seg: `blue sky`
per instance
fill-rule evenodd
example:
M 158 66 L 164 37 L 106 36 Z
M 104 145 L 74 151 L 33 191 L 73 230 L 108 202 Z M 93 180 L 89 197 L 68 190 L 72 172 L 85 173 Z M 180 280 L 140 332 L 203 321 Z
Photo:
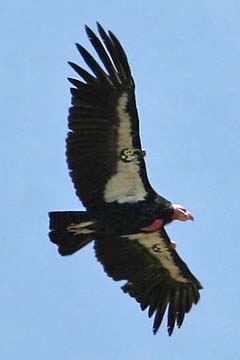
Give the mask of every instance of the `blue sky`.
M 239 255 L 239 177 L 240 107 L 239 103 L 240 83 L 240 4 L 237 0 L 167 1 L 62 1 L 46 1 L 36 2 L 25 0 L 1 3 L 1 39 L 1 114 L 3 128 L 0 145 L 2 174 L 0 178 L 1 193 L 1 252 L 0 256 L 1 296 L 0 357 L 5 360 L 20 359 L 97 360 L 194 359 L 239 359 Z M 65 138 L 67 130 L 67 113 L 70 102 L 69 86 L 66 77 L 74 75 L 66 60 L 81 62 L 73 43 L 79 42 L 90 49 L 84 30 L 84 23 L 94 28 L 96 19 L 118 36 L 127 52 L 137 87 L 137 99 L 141 122 L 142 143 L 147 152 L 147 164 L 150 180 L 157 190 L 172 201 L 181 203 L 193 211 L 197 220 L 193 223 L 175 223 L 167 229 L 177 243 L 178 251 L 204 286 L 200 303 L 187 317 L 183 327 L 168 339 L 165 324 L 154 338 L 151 329 L 152 323 L 134 300 L 121 292 L 119 283 L 115 283 L 105 275 L 101 266 L 96 260 L 91 246 L 69 258 L 61 258 L 48 239 L 48 210 L 75 210 L 83 208 L 74 193 L 65 162 Z

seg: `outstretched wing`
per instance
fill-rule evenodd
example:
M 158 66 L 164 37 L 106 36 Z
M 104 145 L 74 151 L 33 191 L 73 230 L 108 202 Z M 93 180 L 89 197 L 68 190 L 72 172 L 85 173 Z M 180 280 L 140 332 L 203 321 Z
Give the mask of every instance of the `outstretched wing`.
M 70 64 L 83 80 L 69 79 L 75 87 L 71 88 L 72 98 L 72 106 L 69 111 L 69 127 L 70 131 L 67 138 L 67 160 L 71 175 L 77 194 L 87 208 L 95 208 L 104 202 L 108 203 L 115 202 L 122 203 L 126 202 L 133 203 L 155 195 L 149 183 L 143 158 L 144 152 L 141 148 L 139 133 L 139 123 L 134 92 L 134 83 L 125 52 L 117 39 L 111 32 L 107 33 L 98 23 L 98 29 L 101 40 L 96 36 L 92 30 L 86 27 L 87 34 L 105 69 L 100 66 L 92 56 L 81 45 L 77 44 L 77 48 L 93 75 L 77 65 L 70 62 Z
M 102 263 L 107 274 L 115 280 L 127 280 L 127 283 L 122 287 L 123 291 L 136 299 L 140 303 L 142 311 L 148 308 L 148 316 L 151 317 L 155 314 L 153 329 L 154 335 L 158 331 L 165 313 L 167 309 L 167 324 L 169 336 L 173 331 L 176 323 L 180 329 L 186 313 L 190 311 L 192 304 L 196 304 L 200 299 L 199 291 L 202 287 L 199 281 L 195 278 L 186 265 L 178 255 L 176 251 L 172 249 L 170 240 L 164 228 L 158 232 L 148 233 L 141 232 L 134 234 L 118 236 L 101 236 L 95 243 L 95 249 L 98 260 Z

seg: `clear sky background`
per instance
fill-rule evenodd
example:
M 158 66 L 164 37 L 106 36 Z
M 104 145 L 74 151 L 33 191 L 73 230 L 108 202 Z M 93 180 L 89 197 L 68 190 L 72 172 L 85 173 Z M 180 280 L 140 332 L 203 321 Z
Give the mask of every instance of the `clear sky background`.
M 0 23 L 1 121 L 1 206 L 0 210 L 1 230 L 0 272 L 1 276 L 0 337 L 0 358 L 5 360 L 20 359 L 97 360 L 196 359 L 240 360 L 239 341 L 239 269 L 240 247 L 239 243 L 240 117 L 240 1 L 232 0 L 105 1 L 57 0 L 0 2 Z M 162 195 L 191 209 L 196 217 L 195 223 L 175 223 L 167 229 L 177 243 L 178 251 L 204 286 L 200 302 L 186 318 L 182 329 L 176 331 L 170 339 L 167 335 L 165 322 L 156 337 L 152 336 L 152 322 L 135 301 L 120 291 L 121 283 L 115 283 L 104 274 L 102 267 L 96 260 L 91 245 L 73 256 L 65 258 L 59 256 L 56 247 L 48 241 L 48 210 L 77 210 L 83 208 L 74 193 L 65 162 L 65 140 L 67 129 L 67 113 L 70 102 L 69 85 L 66 78 L 74 75 L 66 60 L 82 63 L 73 43 L 79 42 L 90 49 L 84 30 L 84 23 L 95 29 L 96 19 L 118 36 L 127 52 L 137 87 L 137 99 L 141 122 L 142 143 L 147 152 L 147 166 L 151 183 Z

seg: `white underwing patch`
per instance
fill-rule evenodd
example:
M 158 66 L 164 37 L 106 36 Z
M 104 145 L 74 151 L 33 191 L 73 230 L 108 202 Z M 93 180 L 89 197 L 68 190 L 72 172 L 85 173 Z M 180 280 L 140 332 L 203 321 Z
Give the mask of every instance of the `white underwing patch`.
M 181 275 L 181 271 L 175 264 L 172 258 L 171 253 L 168 246 L 158 232 L 155 232 L 147 234 L 145 233 L 140 233 L 128 235 L 124 235 L 121 237 L 125 237 L 131 240 L 136 240 L 142 245 L 155 257 L 157 257 L 163 267 L 168 270 L 171 277 L 175 280 L 181 282 L 187 283 L 189 281 Z M 160 251 L 153 251 L 157 246 Z
M 127 93 L 123 93 L 119 99 L 117 106 L 117 112 L 119 119 L 118 135 L 117 146 L 117 151 L 119 156 L 119 160 L 117 164 L 117 170 L 115 174 L 110 178 L 106 185 L 104 193 L 104 197 L 105 201 L 109 203 L 116 201 L 119 203 L 126 203 L 124 202 L 132 203 L 137 202 L 143 200 L 147 194 L 142 182 L 140 175 L 139 161 L 137 157 L 132 161 L 128 163 L 124 162 L 120 159 L 120 154 L 123 149 L 127 148 L 132 149 L 133 145 L 131 133 L 131 123 L 129 114 L 126 110 L 126 106 L 128 101 L 128 97 Z

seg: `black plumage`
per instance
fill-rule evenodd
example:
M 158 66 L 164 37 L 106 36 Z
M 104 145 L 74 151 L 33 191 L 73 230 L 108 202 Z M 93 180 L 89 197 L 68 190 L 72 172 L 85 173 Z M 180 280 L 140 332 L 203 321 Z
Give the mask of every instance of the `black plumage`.
M 181 327 L 186 313 L 199 301 L 199 291 L 202 287 L 176 252 L 165 230 L 164 225 L 171 222 L 174 212 L 172 203 L 156 193 L 149 183 L 144 160 L 145 153 L 142 149 L 139 133 L 139 122 L 134 91 L 135 87 L 126 55 L 119 41 L 112 32 L 107 32 L 98 24 L 99 38 L 91 29 L 86 27 L 87 34 L 102 63 L 103 68 L 85 48 L 77 43 L 77 48 L 91 72 L 71 62 L 68 62 L 82 80 L 68 78 L 71 83 L 72 105 L 69 110 L 68 125 L 70 130 L 67 137 L 67 162 L 76 193 L 86 208 L 87 212 L 50 212 L 50 240 L 58 245 L 60 255 L 70 255 L 93 240 L 97 258 L 102 264 L 107 274 L 115 280 L 127 280 L 126 284 L 122 287 L 123 291 L 136 299 L 140 304 L 142 310 L 148 309 L 150 319 L 154 314 L 153 332 L 157 333 L 167 309 L 167 328 L 170 336 L 176 326 Z M 161 219 L 163 225 L 155 229 L 150 226 Z

